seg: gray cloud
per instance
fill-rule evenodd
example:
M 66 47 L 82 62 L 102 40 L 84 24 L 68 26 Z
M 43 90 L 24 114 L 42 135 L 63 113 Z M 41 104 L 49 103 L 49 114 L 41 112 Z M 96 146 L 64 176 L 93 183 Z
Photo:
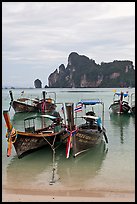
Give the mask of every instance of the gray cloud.
M 62 62 L 66 67 L 68 56 L 72 51 L 74 51 L 93 59 L 99 64 L 103 61 L 108 62 L 115 60 L 130 60 L 135 62 L 135 2 L 55 2 L 3 2 L 2 6 L 2 82 L 3 86 L 7 85 L 10 86 L 26 86 L 33 87 L 33 81 L 37 78 L 41 79 L 43 83 L 43 86 L 47 84 L 47 80 L 50 73 L 54 71 Z

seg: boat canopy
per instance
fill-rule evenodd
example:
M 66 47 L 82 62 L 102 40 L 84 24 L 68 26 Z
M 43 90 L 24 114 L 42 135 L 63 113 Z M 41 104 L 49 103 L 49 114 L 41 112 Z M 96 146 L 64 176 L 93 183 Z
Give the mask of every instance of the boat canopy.
M 55 120 L 57 117 L 50 115 L 40 115 L 43 117 L 53 120 Z
M 84 105 L 89 105 L 102 104 L 102 101 L 98 100 L 100 99 L 96 99 L 84 100 L 83 99 L 79 102 L 78 103 L 78 104 L 82 103 Z
M 126 97 L 130 94 L 127 93 L 123 93 L 123 96 Z M 121 95 L 121 92 L 116 92 L 115 94 L 119 96 Z
M 88 115 L 84 115 L 83 117 L 82 115 L 82 118 L 87 119 L 92 119 L 96 120 L 100 117 Z
M 57 117 L 49 115 L 39 115 L 41 116 L 36 115 L 34 116 L 32 116 L 24 119 L 24 121 L 33 119 L 41 117 L 43 117 L 53 120 L 55 120 Z

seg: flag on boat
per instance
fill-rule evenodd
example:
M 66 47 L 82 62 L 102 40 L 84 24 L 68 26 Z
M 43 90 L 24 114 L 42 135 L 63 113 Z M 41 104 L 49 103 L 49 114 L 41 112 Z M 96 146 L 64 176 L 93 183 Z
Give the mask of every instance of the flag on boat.
M 21 92 L 21 97 L 24 93 L 24 90 L 22 91 Z
M 76 112 L 81 112 L 82 110 L 83 104 L 81 103 L 79 103 L 75 106 L 77 107 L 73 110 Z

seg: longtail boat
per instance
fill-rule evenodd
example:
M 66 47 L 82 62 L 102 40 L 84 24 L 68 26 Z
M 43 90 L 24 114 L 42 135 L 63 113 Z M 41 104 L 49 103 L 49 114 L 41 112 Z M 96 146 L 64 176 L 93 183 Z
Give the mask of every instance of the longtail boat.
M 16 100 L 13 98 L 13 94 L 11 90 L 9 92 L 11 100 L 10 102 L 10 106 L 9 111 L 11 107 L 14 109 L 15 113 L 20 112 L 38 112 L 39 110 L 37 106 L 37 103 L 40 101 L 37 99 L 33 99 L 33 100 L 29 98 L 25 97 L 21 97 Z
M 111 105 L 109 107 L 110 110 L 114 113 L 118 114 L 127 113 L 129 112 L 131 107 L 130 108 L 129 101 L 129 96 L 128 92 L 125 93 L 121 91 L 122 92 L 115 92 L 113 97 L 113 101 Z
M 56 112 L 56 116 L 54 115 L 40 115 L 42 116 L 37 115 L 29 117 L 24 119 L 24 131 L 16 130 L 13 126 L 10 120 L 9 113 L 8 111 L 3 111 L 3 115 L 6 123 L 7 129 L 6 137 L 8 142 L 7 154 L 8 158 L 11 154 L 12 149 L 12 145 L 13 145 L 17 154 L 18 158 L 21 158 L 28 154 L 37 150 L 47 145 L 51 145 L 50 146 L 53 150 L 63 142 L 65 141 L 65 137 L 67 137 L 66 133 L 66 129 L 65 124 L 61 122 L 63 120 L 60 116 L 58 112 Z M 38 128 L 38 124 L 42 125 L 42 127 Z M 48 125 L 46 125 L 47 121 L 48 119 Z M 46 123 L 45 121 L 46 118 Z
M 73 157 L 75 157 L 80 154 L 99 144 L 100 144 L 104 137 L 106 143 L 108 143 L 108 139 L 106 135 L 106 130 L 104 127 L 104 103 L 102 102 L 98 99 L 93 99 L 95 100 L 83 100 L 79 101 L 76 105 L 75 112 L 76 110 L 75 123 L 74 120 L 74 104 L 72 103 L 68 103 L 67 102 L 66 107 L 68 122 L 68 126 L 67 131 L 70 136 L 68 138 L 66 149 L 66 157 L 69 158 L 69 155 L 72 148 L 72 153 Z M 102 106 L 102 116 L 96 116 L 95 111 L 94 113 L 93 106 L 100 105 Z M 79 125 L 76 125 L 76 120 L 79 118 L 83 119 L 85 120 L 84 124 L 82 121 Z M 82 107 L 81 111 L 82 112 L 83 111 L 85 113 L 78 117 L 77 114 L 79 112 L 81 106 Z M 90 105 L 90 110 L 87 111 L 87 106 L 89 107 Z M 86 110 L 82 110 L 83 108 Z
M 23 95 L 19 98 L 16 99 L 16 101 L 13 97 L 13 94 L 11 90 L 9 91 L 11 100 L 10 102 L 10 106 L 9 111 L 11 107 L 14 109 L 15 113 L 20 112 L 40 112 L 45 113 L 54 111 L 56 108 L 56 104 L 55 106 L 56 100 L 56 93 L 54 92 L 48 92 L 42 91 L 42 95 L 43 95 L 42 99 L 37 98 L 37 97 L 33 99 L 27 97 L 23 97 Z M 47 94 L 54 94 L 54 98 L 52 98 L 48 96 L 46 97 Z

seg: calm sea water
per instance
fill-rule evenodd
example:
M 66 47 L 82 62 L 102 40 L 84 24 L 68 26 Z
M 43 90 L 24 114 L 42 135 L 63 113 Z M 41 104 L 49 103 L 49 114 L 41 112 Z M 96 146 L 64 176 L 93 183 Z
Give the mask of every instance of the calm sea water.
M 55 181 L 54 185 L 48 185 L 52 177 L 52 170 L 53 166 L 52 159 L 52 150 L 48 147 L 31 154 L 21 159 L 17 158 L 14 148 L 12 148 L 12 155 L 9 157 L 6 156 L 7 146 L 7 142 L 5 136 L 6 128 L 4 119 L 2 115 L 2 183 L 4 187 L 13 188 L 30 188 L 42 189 L 43 187 L 54 188 L 65 187 L 63 188 L 82 189 L 103 188 L 111 190 L 112 189 L 134 190 L 135 186 L 135 116 L 130 115 L 116 116 L 112 116 L 109 111 L 109 107 L 112 102 L 114 93 L 112 88 L 87 88 L 77 89 L 74 88 L 70 89 L 47 89 L 47 91 L 55 91 L 57 95 L 57 102 L 77 102 L 84 97 L 86 99 L 97 98 L 101 99 L 105 105 L 105 116 L 104 125 L 109 142 L 107 146 L 103 142 L 97 147 L 75 158 L 71 157 L 66 160 L 65 153 L 65 147 L 56 150 L 55 165 Z M 16 128 L 23 129 L 23 118 L 30 114 L 20 115 L 14 115 L 14 111 L 11 107 L 10 116 Z M 8 89 L 2 89 L 2 110 L 7 110 L 9 107 L 10 98 Z M 41 97 L 42 89 L 24 89 L 24 96 L 29 96 L 33 98 L 37 96 Z M 14 98 L 20 97 L 22 89 L 14 89 L 13 94 Z M 125 89 L 117 88 L 116 91 L 129 91 L 129 94 L 135 92 L 135 88 Z M 109 151 L 103 151 L 105 147 Z

